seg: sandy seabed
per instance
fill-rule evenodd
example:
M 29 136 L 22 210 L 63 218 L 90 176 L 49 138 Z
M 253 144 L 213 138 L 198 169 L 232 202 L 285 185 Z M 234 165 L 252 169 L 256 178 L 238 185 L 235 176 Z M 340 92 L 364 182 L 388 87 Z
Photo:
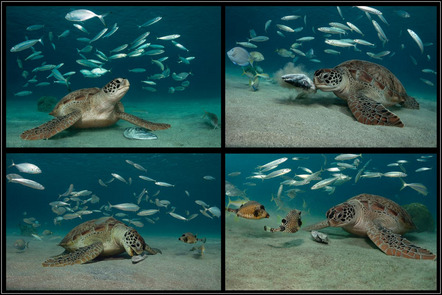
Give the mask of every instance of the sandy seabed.
M 6 108 L 7 112 L 6 119 L 6 147 L 47 147 L 51 148 L 68 147 L 136 147 L 140 148 L 159 147 L 221 147 L 221 128 L 214 129 L 203 116 L 204 110 L 215 113 L 221 121 L 221 114 L 219 98 L 204 100 L 176 100 L 169 103 L 161 102 L 126 102 L 122 101 L 125 107 L 125 112 L 135 115 L 152 122 L 169 124 L 173 127 L 166 130 L 152 131 L 159 138 L 155 140 L 131 140 L 124 137 L 123 133 L 126 128 L 136 126 L 126 121 L 120 120 L 112 126 L 104 128 L 84 129 L 69 129 L 58 134 L 48 140 L 36 140 L 28 141 L 20 139 L 20 134 L 24 131 L 38 126 L 54 118 L 48 114 L 36 111 L 36 102 L 24 100 L 20 103 L 7 99 Z
M 194 245 L 185 244 L 174 237 L 149 237 L 148 244 L 152 247 L 161 249 L 163 254 L 151 255 L 137 264 L 133 264 L 128 254 L 123 254 L 86 264 L 60 267 L 42 267 L 42 262 L 48 258 L 62 253 L 64 249 L 56 245 L 60 240 L 44 237 L 43 241 L 38 241 L 33 238 L 18 236 L 7 236 L 6 243 L 6 290 L 221 290 L 221 243 L 219 239 L 207 238 L 205 253 L 203 257 L 190 250 Z M 21 253 L 13 247 L 14 241 L 20 237 L 26 241 L 30 241 L 29 248 Z
M 353 116 L 345 101 L 329 93 L 319 91 L 312 97 L 296 99 L 297 92 L 262 80 L 258 91 L 254 92 L 249 89 L 247 77 L 226 72 L 226 87 L 225 142 L 227 147 L 437 147 L 437 104 L 431 100 L 418 100 L 420 104 L 420 110 L 406 109 L 399 106 L 388 107 L 391 111 L 400 117 L 405 126 L 404 128 L 366 125 L 357 122 Z
M 328 245 L 315 242 L 307 231 L 301 230 L 293 234 L 264 232 L 264 225 L 275 227 L 279 226 L 280 222 L 272 213 L 270 219 L 254 220 L 247 220 L 235 217 L 233 213 L 227 213 L 226 220 L 226 283 L 226 290 L 408 290 L 437 290 L 437 261 L 417 260 L 388 256 L 379 250 L 369 239 L 352 235 L 339 228 L 327 228 L 320 231 L 328 234 L 330 241 Z M 436 233 L 408 233 L 405 237 L 417 245 L 437 254 Z M 308 216 L 308 220 L 303 226 L 315 223 L 323 219 L 318 217 Z

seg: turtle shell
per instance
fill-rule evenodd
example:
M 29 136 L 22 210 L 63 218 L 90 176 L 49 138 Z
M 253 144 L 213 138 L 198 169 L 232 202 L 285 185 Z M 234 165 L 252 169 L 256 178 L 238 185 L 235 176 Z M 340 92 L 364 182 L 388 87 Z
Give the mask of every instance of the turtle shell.
M 71 112 L 72 112 L 72 107 L 78 106 L 85 103 L 87 101 L 94 95 L 98 93 L 102 89 L 98 88 L 86 88 L 84 89 L 80 89 L 72 92 L 68 94 L 59 101 L 50 114 L 57 117 L 59 116 L 63 116 Z
M 388 102 L 391 104 L 402 103 L 406 101 L 408 96 L 405 89 L 402 84 L 393 73 L 383 66 L 370 62 L 359 60 L 352 60 L 341 63 L 334 69 L 348 74 L 351 85 L 350 89 L 357 91 L 366 88 L 369 90 L 374 90 L 377 94 L 381 101 L 385 99 L 384 103 Z M 371 97 L 377 101 L 380 101 L 375 97 Z

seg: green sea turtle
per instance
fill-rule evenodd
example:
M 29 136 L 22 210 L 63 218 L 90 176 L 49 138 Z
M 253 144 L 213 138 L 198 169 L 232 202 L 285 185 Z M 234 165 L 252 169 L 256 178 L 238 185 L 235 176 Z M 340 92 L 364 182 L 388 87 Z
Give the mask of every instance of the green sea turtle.
M 404 108 L 419 109 L 419 104 L 415 99 L 407 94 L 404 87 L 394 74 L 386 68 L 382 66 L 371 62 L 359 60 L 348 60 L 331 69 L 320 69 L 315 72 L 313 82 L 302 74 L 292 74 L 281 76 L 282 80 L 293 86 L 306 90 L 314 90 L 319 89 L 326 92 L 332 92 L 337 96 L 347 101 L 348 106 L 355 117 L 360 123 L 371 125 L 384 125 L 402 127 L 404 126 L 399 117 L 384 107 L 397 104 L 401 104 Z
M 328 227 L 341 227 L 346 231 L 353 234 L 361 236 L 367 236 L 372 241 L 385 253 L 389 255 L 415 259 L 426 259 L 435 260 L 436 256 L 428 250 L 415 245 L 401 236 L 403 234 L 416 227 L 415 226 L 409 214 L 401 206 L 389 199 L 380 196 L 368 194 L 360 194 L 348 200 L 329 209 L 326 214 L 327 220 L 321 222 L 304 228 L 309 231 L 313 230 L 317 230 Z
M 120 101 L 129 89 L 130 85 L 128 79 L 116 78 L 102 88 L 87 88 L 74 91 L 62 98 L 54 108 L 50 114 L 56 118 L 38 127 L 25 131 L 21 134 L 21 138 L 25 140 L 30 140 L 47 139 L 70 127 L 79 128 L 91 128 L 111 126 L 120 119 L 125 120 L 133 124 L 152 130 L 160 130 L 170 128 L 169 124 L 149 122 L 133 115 L 124 112 L 123 104 Z
M 102 217 L 102 218 L 91 220 L 83 223 L 77 226 L 69 232 L 58 245 L 65 248 L 65 252 L 57 256 L 48 259 L 42 265 L 45 267 L 62 266 L 85 263 L 99 256 L 103 257 L 117 255 L 126 251 L 130 256 L 139 255 L 146 251 L 153 255 L 158 253 L 162 253 L 161 250 L 153 248 L 146 244 L 144 240 L 136 230 L 111 217 Z

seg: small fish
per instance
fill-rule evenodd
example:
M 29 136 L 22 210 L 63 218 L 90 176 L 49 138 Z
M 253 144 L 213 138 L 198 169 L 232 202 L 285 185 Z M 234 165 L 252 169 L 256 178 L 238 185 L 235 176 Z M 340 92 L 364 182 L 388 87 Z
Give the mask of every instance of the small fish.
M 88 42 L 90 43 L 94 42 L 100 38 L 107 32 L 108 28 L 105 28 L 102 30 L 91 40 Z
M 140 176 L 138 177 L 144 180 L 149 181 L 155 182 L 157 181 L 153 179 L 146 176 L 141 176 L 143 175 Z
M 283 157 L 265 164 L 263 165 L 257 166 L 256 170 L 257 169 L 262 170 L 264 168 L 273 166 L 278 165 L 284 162 L 288 159 L 287 157 Z
M 221 212 L 219 208 L 217 207 L 211 207 L 206 210 L 208 211 L 214 215 L 215 216 L 219 218 L 220 218 L 221 214 Z
M 420 78 L 421 81 L 430 86 L 434 86 L 434 84 L 430 81 L 426 79 L 422 78 Z
M 400 178 L 401 182 L 402 182 L 402 186 L 400 190 L 401 190 L 408 186 L 409 187 L 413 189 L 419 193 L 425 196 L 428 194 L 428 189 L 423 184 L 419 183 L 405 183 L 405 181 Z
M 69 195 L 70 195 L 73 190 L 74 186 L 75 185 L 71 184 L 70 185 L 67 191 L 64 193 L 60 195 L 59 194 L 59 198 L 61 197 L 65 197 Z
M 190 232 L 185 232 L 187 233 L 182 234 L 182 236 L 177 239 L 184 242 L 184 243 L 193 244 L 199 242 L 197 241 L 202 241 L 200 242 L 204 243 L 206 242 L 206 238 L 197 238 L 197 235 Z
M 247 40 L 249 41 L 247 42 L 264 42 L 269 40 L 269 37 L 265 36 L 256 36 Z
M 42 241 L 41 237 L 35 234 L 31 234 L 34 238 L 40 241 Z
M 225 209 L 229 212 L 233 212 L 234 213 L 239 217 L 240 217 L 248 219 L 256 219 L 269 218 L 270 216 L 266 211 L 264 205 L 261 204 L 255 201 L 248 201 L 239 208 L 237 209 L 233 209 L 228 207 Z
M 267 22 L 266 20 L 265 27 L 265 32 L 267 32 L 267 30 L 269 27 L 272 21 L 273 20 L 268 20 Z
M 204 207 L 205 208 L 210 206 L 208 205 L 203 201 L 199 200 L 195 200 L 195 203 L 199 205 Z
M 111 173 L 112 176 L 120 181 L 125 183 L 128 184 L 128 183 L 124 178 L 119 175 L 115 173 Z
M 411 29 L 407 29 L 407 31 L 409 34 L 413 39 L 416 43 L 420 49 L 420 50 L 422 54 L 424 50 L 424 46 L 422 41 L 418 35 L 412 30 Z
M 10 52 L 18 52 L 32 47 L 38 42 L 40 42 L 43 46 L 44 44 L 42 40 L 43 36 L 39 39 L 27 40 L 20 43 L 14 46 L 10 49 Z
M 386 41 L 388 41 L 388 39 L 385 34 L 384 32 L 378 23 L 374 20 L 372 20 L 372 22 L 375 28 L 379 35 L 380 36 Z
M 139 210 L 141 208 L 137 205 L 132 203 L 123 203 L 115 205 L 111 205 L 109 201 L 109 208 L 115 207 L 116 208 L 123 211 L 130 211 L 135 212 Z
M 32 180 L 27 179 L 23 178 L 11 178 L 13 179 L 9 179 L 8 178 L 9 182 L 22 184 L 23 185 L 34 189 L 43 190 L 45 189 L 45 187 L 39 183 Z
M 215 180 L 215 178 L 213 176 L 207 175 L 203 177 L 203 179 L 208 180 Z
M 307 37 L 302 37 L 295 40 L 301 42 L 311 41 L 315 39 L 315 37 L 309 36 L 305 36 Z
M 414 172 L 419 172 L 428 171 L 432 169 L 433 168 L 423 167 L 418 169 Z
M 29 242 L 30 241 L 26 242 L 22 239 L 19 239 L 14 242 L 14 248 L 21 251 L 26 249 L 24 248 L 29 248 Z
M 169 212 L 170 215 L 175 218 L 181 220 L 187 221 L 187 218 L 184 217 L 178 214 L 171 212 Z
M 159 37 L 157 37 L 157 39 L 164 40 L 173 40 L 178 38 L 181 36 L 178 34 L 174 34 L 165 36 Z
M 382 12 L 378 10 L 368 6 L 355 6 L 361 10 L 369 13 L 378 15 L 382 15 Z
M 341 154 L 337 156 L 334 159 L 338 161 L 342 161 L 356 159 L 354 158 L 362 157 L 362 154 Z
M 135 69 L 130 69 L 129 72 L 139 73 L 146 72 L 146 69 L 142 68 L 133 68 Z
M 325 42 L 326 43 L 333 46 L 342 47 L 351 47 L 351 46 L 355 47 L 357 45 L 348 42 L 340 41 L 342 40 L 330 39 L 326 39 Z
M 281 30 L 287 32 L 295 32 L 294 29 L 291 28 L 291 27 L 284 25 L 280 24 L 276 24 L 277 27 Z
M 302 224 L 301 217 L 301 212 L 300 210 L 294 209 L 289 212 L 286 216 L 286 217 L 282 219 L 281 224 L 278 228 L 272 228 L 265 226 L 264 225 L 264 230 L 270 232 L 279 232 L 296 233 L 300 228 Z
M 240 172 L 232 172 L 227 175 L 231 177 L 233 177 L 238 176 L 242 173 Z
M 399 16 L 403 18 L 409 18 L 410 16 L 411 15 L 407 12 L 403 10 L 395 10 L 394 12 Z
M 155 184 L 159 186 L 168 187 L 173 187 L 176 186 L 165 182 L 160 182 L 156 181 Z
M 205 216 L 211 219 L 212 219 L 214 218 L 207 213 L 207 209 L 205 207 L 204 211 L 203 209 L 200 209 L 200 212 Z
M 77 218 L 80 218 L 81 220 L 81 215 L 76 213 L 71 213 L 63 215 L 63 219 L 65 220 L 69 220 Z
M 149 20 L 140 26 L 138 26 L 138 28 L 145 27 L 149 26 L 154 24 L 162 19 L 162 17 L 156 17 L 154 18 Z
M 331 177 L 333 178 L 328 178 L 320 181 L 311 187 L 311 190 L 314 190 L 322 188 L 332 184 L 334 182 L 339 178 L 335 177 Z
M 138 216 L 148 216 L 153 215 L 159 212 L 159 210 L 157 209 L 149 209 L 147 210 L 143 210 L 137 213 Z
M 85 21 L 90 19 L 94 17 L 98 17 L 103 24 L 105 27 L 106 25 L 104 19 L 104 17 L 108 14 L 98 15 L 93 12 L 89 10 L 83 9 L 79 9 L 70 12 L 66 14 L 65 19 L 69 21 Z
M 285 169 L 281 169 L 273 172 L 265 176 L 263 179 L 269 179 L 274 178 L 288 173 L 292 170 L 288 168 L 283 168 Z
M 107 187 L 107 183 L 106 185 L 100 178 L 98 181 L 98 182 L 101 186 L 106 187 Z
M 29 26 L 25 29 L 28 31 L 32 31 L 39 30 L 43 28 L 44 28 L 45 25 L 30 25 L 32 26 Z
M 405 177 L 408 175 L 403 172 L 393 171 L 385 173 L 383 173 L 382 176 L 387 177 Z

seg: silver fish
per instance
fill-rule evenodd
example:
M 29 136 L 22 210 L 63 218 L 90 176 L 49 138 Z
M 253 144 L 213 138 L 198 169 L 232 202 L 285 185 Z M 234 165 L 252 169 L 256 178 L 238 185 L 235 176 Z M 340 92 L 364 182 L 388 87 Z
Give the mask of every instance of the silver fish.
M 139 28 L 144 27 L 146 27 L 154 24 L 162 19 L 162 17 L 156 17 L 154 18 L 149 20 L 140 26 L 138 26 Z
M 269 27 L 272 21 L 273 20 L 268 20 L 267 22 L 266 20 L 265 27 L 265 32 L 267 32 L 267 30 Z
M 61 197 L 65 197 L 69 195 L 70 195 L 73 190 L 74 186 L 75 185 L 71 184 L 70 185 L 67 191 L 64 193 L 60 195 L 59 194 L 59 198 Z
M 195 203 L 199 205 L 204 207 L 205 208 L 210 206 L 203 201 L 199 200 L 195 200 Z
M 149 209 L 147 210 L 143 210 L 137 213 L 138 216 L 148 216 L 153 215 L 159 212 L 159 210 L 157 209 Z
M 400 178 L 401 182 L 402 182 L 402 186 L 400 190 L 401 190 L 408 186 L 409 187 L 415 190 L 419 193 L 425 196 L 428 194 L 428 191 L 424 184 L 418 183 L 404 183 L 406 182 L 401 179 L 403 178 Z
M 115 207 L 116 208 L 123 211 L 130 211 L 135 212 L 139 210 L 141 208 L 137 205 L 132 203 L 123 203 L 115 205 L 113 205 L 108 202 L 109 204 L 109 208 Z
M 153 139 L 157 139 L 158 137 L 154 134 L 150 132 L 150 130 L 140 127 L 129 127 L 127 128 L 126 128 L 123 134 L 125 138 L 131 139 L 146 140 Z
M 426 79 L 422 78 L 420 78 L 421 81 L 430 86 L 434 86 L 434 84 L 430 81 Z
M 200 209 L 200 212 L 205 216 L 211 219 L 213 219 L 213 217 L 209 215 L 206 211 L 208 210 L 206 209 L 204 210 Z
M 331 177 L 333 178 L 328 178 L 321 181 L 320 181 L 311 187 L 311 190 L 314 190 L 322 188 L 327 186 L 331 184 L 336 181 L 338 177 Z
M 13 178 L 9 180 L 9 182 L 18 183 L 23 185 L 34 189 L 43 190 L 45 189 L 44 186 L 39 183 L 32 180 L 27 179 L 23 178 Z
M 276 25 L 280 30 L 288 32 L 295 32 L 293 28 L 292 30 L 292 28 L 285 25 L 280 24 L 276 24 Z
M 105 27 L 106 25 L 104 19 L 104 18 L 107 14 L 102 15 L 98 15 L 93 12 L 89 10 L 83 9 L 79 9 L 70 12 L 66 14 L 65 19 L 69 21 L 83 21 L 88 20 L 94 17 L 98 17 L 103 24 Z
M 126 180 L 122 177 L 119 175 L 115 173 L 111 173 L 111 175 L 120 181 L 125 183 L 128 184 Z
M 355 47 L 357 45 L 350 43 L 339 40 L 333 39 L 326 39 L 325 42 L 326 43 L 333 46 L 342 47 L 351 47 L 351 46 Z
M 155 182 L 157 181 L 153 179 L 146 176 L 139 175 L 141 176 L 138 177 L 144 180 L 149 181 Z
M 42 40 L 43 37 L 42 37 L 39 39 L 27 40 L 20 43 L 14 46 L 10 49 L 10 52 L 17 52 L 30 48 L 36 44 L 38 42 L 40 42 L 43 46 L 44 44 Z
M 247 66 L 250 62 L 251 59 L 250 56 L 249 52 L 245 49 L 240 47 L 235 47 L 233 48 L 227 52 L 227 55 L 232 62 L 237 65 L 242 66 Z
M 334 159 L 338 161 L 349 160 L 356 159 L 354 158 L 362 157 L 362 154 L 341 154 L 337 156 Z
M 288 159 L 287 157 L 283 157 L 265 164 L 263 165 L 257 166 L 257 169 L 262 170 L 264 168 L 272 166 L 278 165 L 284 162 Z
M 406 173 L 402 172 L 395 171 L 391 171 L 389 172 L 381 174 L 385 177 L 406 177 L 407 175 Z
M 353 24 L 349 22 L 346 22 L 349 27 L 354 31 L 362 35 L 364 35 L 360 30 L 360 29 Z
M 382 12 L 378 10 L 368 6 L 355 6 L 361 10 L 369 13 L 378 15 L 382 15 Z
M 288 168 L 283 168 L 285 169 L 281 169 L 273 172 L 265 176 L 263 179 L 269 179 L 283 175 L 288 173 L 292 170 Z
M 88 42 L 91 43 L 99 39 L 100 38 L 107 32 L 108 28 L 105 28 L 99 32 L 93 39 Z
M 157 39 L 164 40 L 173 40 L 178 38 L 181 36 L 178 34 L 174 34 L 165 36 L 159 37 L 157 37 Z
M 265 36 L 256 36 L 247 40 L 250 42 L 250 41 L 255 42 L 264 42 L 269 40 L 269 37 Z
M 295 20 L 301 17 L 302 16 L 296 15 L 288 15 L 280 18 L 282 19 L 280 20 Z
M 372 20 L 372 22 L 376 30 L 379 34 L 384 40 L 388 41 L 388 39 L 385 34 L 384 32 L 378 23 L 374 20 Z
M 187 221 L 187 218 L 184 217 L 178 214 L 171 212 L 169 212 L 170 215 L 175 218 L 181 220 Z
M 421 168 L 420 168 L 414 171 L 417 172 L 421 172 L 430 170 L 433 168 L 423 167 Z
M 419 47 L 421 51 L 422 54 L 424 50 L 424 46 L 422 41 L 418 35 L 412 30 L 411 29 L 407 29 L 407 31 L 409 34 L 417 44 Z
M 174 185 L 164 182 L 160 182 L 156 181 L 155 184 L 159 186 L 168 187 L 174 187 Z

